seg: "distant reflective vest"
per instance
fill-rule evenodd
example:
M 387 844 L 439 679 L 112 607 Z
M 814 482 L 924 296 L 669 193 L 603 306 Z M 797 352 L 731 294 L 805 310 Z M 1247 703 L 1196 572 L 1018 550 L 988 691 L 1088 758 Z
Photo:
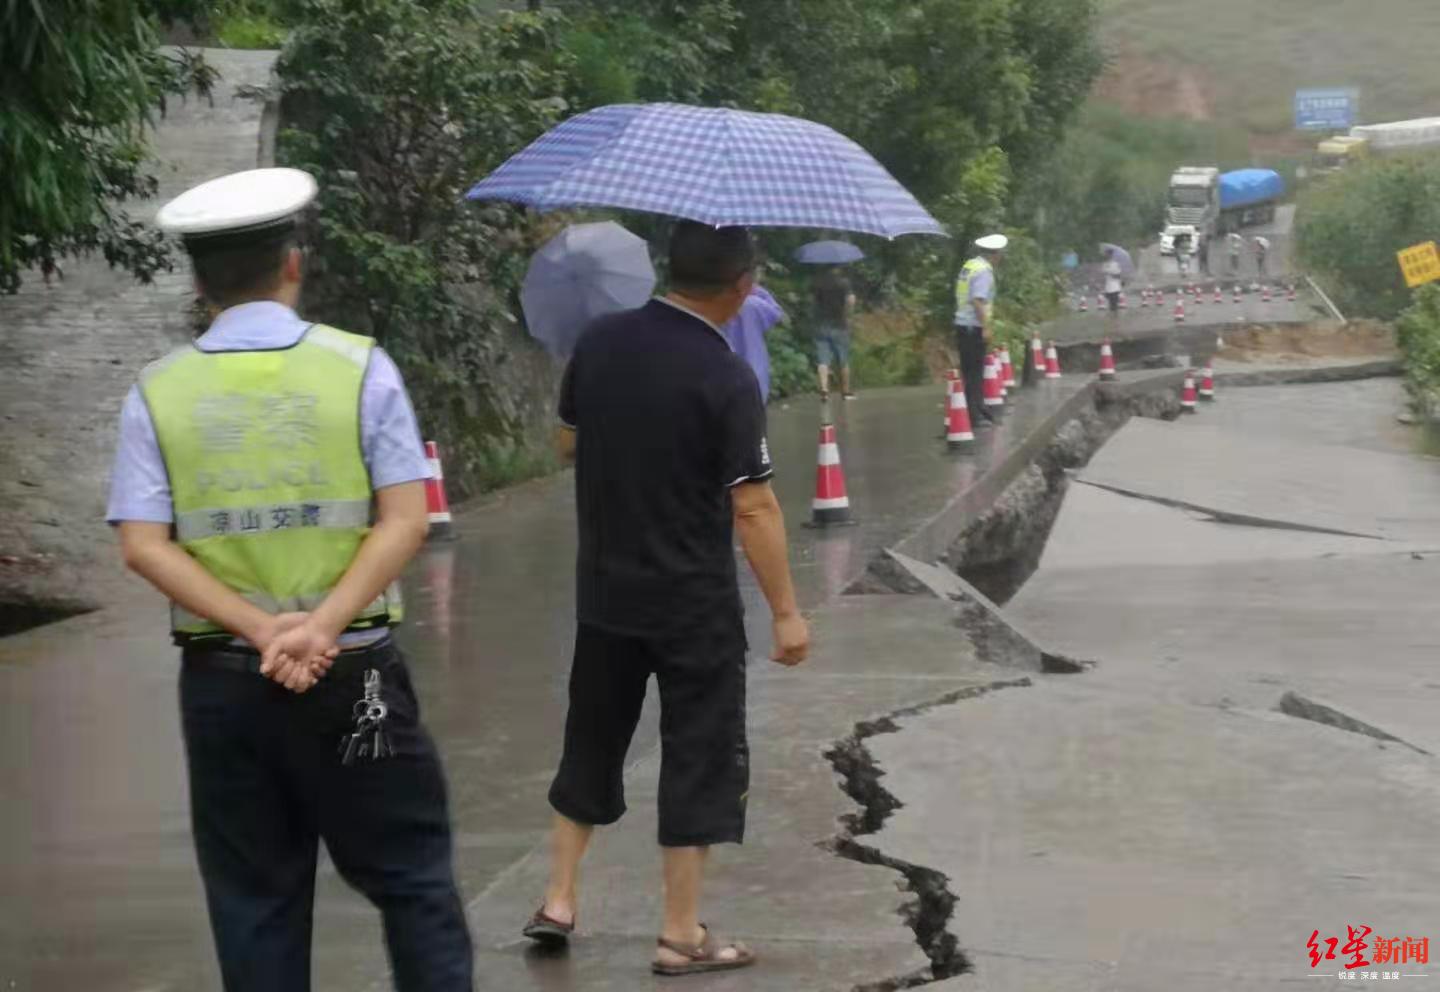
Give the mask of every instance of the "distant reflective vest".
M 316 608 L 348 569 L 370 527 L 373 495 L 361 448 L 360 413 L 361 388 L 373 345 L 373 340 L 316 324 L 292 348 L 208 353 L 187 345 L 149 367 L 141 377 L 141 391 L 151 416 L 171 486 L 177 543 L 214 577 L 268 613 L 307 611 Z M 363 610 L 348 629 L 366 629 L 400 621 L 403 611 L 397 584 Z M 172 630 L 177 642 L 224 633 L 216 625 L 172 604 Z
M 974 310 L 970 297 L 970 291 L 972 280 L 977 273 L 994 271 L 991 265 L 984 257 L 976 257 L 968 260 L 964 265 L 957 279 L 955 290 L 956 305 L 954 322 L 958 325 L 969 326 L 980 326 L 979 316 Z

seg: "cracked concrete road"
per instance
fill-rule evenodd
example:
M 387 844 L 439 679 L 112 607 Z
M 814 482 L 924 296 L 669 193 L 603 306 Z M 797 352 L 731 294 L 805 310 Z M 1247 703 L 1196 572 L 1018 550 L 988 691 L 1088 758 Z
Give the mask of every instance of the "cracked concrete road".
M 1440 797 L 1433 758 L 1397 744 L 1276 711 L 1291 691 L 1434 754 L 1440 708 L 1440 627 L 1432 607 L 1440 556 L 1414 552 L 1411 540 L 1433 533 L 1424 517 L 1440 468 L 1436 460 L 1397 454 L 1392 421 L 1398 383 L 1383 381 L 1227 393 L 1236 408 L 1168 424 L 1131 422 L 1090 466 L 1136 490 L 1155 489 L 1203 506 L 1218 494 L 1228 509 L 1308 523 L 1320 518 L 1362 521 L 1373 532 L 1387 529 L 1377 517 L 1411 506 L 1412 527 L 1392 541 L 1217 523 L 1198 514 L 1077 484 L 1068 496 L 1038 570 L 1006 611 L 1053 649 L 1101 661 L 1089 674 L 1041 677 L 1033 689 L 984 697 L 922 714 L 870 746 L 888 788 L 904 803 L 873 841 L 885 854 L 945 871 L 959 900 L 952 928 L 975 971 L 934 986 L 957 992 L 1022 992 L 1053 988 L 1122 992 L 1308 987 L 1312 972 L 1305 944 L 1312 931 L 1344 937 L 1346 924 L 1373 926 L 1376 935 L 1430 935 L 1440 915 L 1440 867 L 1429 854 Z M 1225 460 L 1224 489 L 1204 483 L 1206 458 Z M 1348 396 L 1354 418 L 1343 423 L 1321 413 Z M 1293 432 L 1304 425 L 1310 443 L 1335 441 L 1324 453 L 1303 451 Z M 1384 464 L 1369 486 L 1354 472 Z
M 762 662 L 753 669 L 751 728 L 755 780 L 751 844 L 725 855 L 714 904 L 716 926 L 754 940 L 774 963 L 756 974 L 773 988 L 837 989 L 921 968 L 927 963 L 900 917 L 895 870 L 842 861 L 815 846 L 836 832 L 835 817 L 853 808 L 820 752 L 865 719 L 995 677 L 981 672 L 944 604 L 878 598 L 827 605 L 869 560 L 997 463 L 1082 386 L 1067 379 L 1062 388 L 1039 388 L 971 453 L 952 455 L 937 438 L 940 387 L 869 392 L 836 412 L 856 525 L 820 533 L 803 527 L 813 489 L 817 410 L 812 400 L 772 411 L 771 446 L 781 470 L 776 485 L 790 521 L 795 574 L 803 608 L 816 611 L 817 658 L 792 678 Z M 11 717 L 0 728 L 0 794 L 19 797 L 0 822 L 0 841 L 29 855 L 0 862 L 0 987 L 189 990 L 213 985 L 209 937 L 190 847 L 174 693 L 175 653 L 166 642 L 162 601 L 131 583 L 125 597 L 97 613 L 0 640 L 0 689 Z M 421 701 L 448 766 L 461 886 L 472 899 L 484 988 L 633 988 L 643 977 L 657 907 L 650 802 L 654 779 L 655 713 L 648 711 L 632 748 L 633 814 L 598 846 L 582 920 L 590 936 L 568 962 L 531 960 L 511 938 L 539 895 L 535 852 L 550 817 L 544 795 L 557 757 L 573 621 L 573 481 L 562 475 L 512 489 L 457 513 L 458 543 L 428 548 L 405 577 L 414 621 L 401 631 Z M 386 973 L 376 917 L 326 864 L 319 881 L 314 970 L 322 987 L 365 988 Z M 770 641 L 757 591 L 745 583 L 756 654 Z M 774 893 L 799 882 L 813 883 L 806 899 L 786 901 Z

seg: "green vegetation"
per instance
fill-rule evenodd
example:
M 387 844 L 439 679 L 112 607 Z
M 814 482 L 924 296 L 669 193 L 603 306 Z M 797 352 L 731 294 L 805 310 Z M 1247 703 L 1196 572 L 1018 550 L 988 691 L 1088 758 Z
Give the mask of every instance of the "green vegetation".
M 288 31 L 264 5 L 240 3 L 229 7 L 212 19 L 212 28 L 216 46 L 239 49 L 279 49 L 284 43 Z
M 1296 233 L 1298 256 L 1347 315 L 1393 319 L 1411 303 L 1412 295 L 1405 285 L 1395 252 L 1412 245 L 1435 239 L 1440 232 L 1440 158 L 1430 156 L 1375 159 L 1328 178 L 1311 188 L 1301 199 Z
M 154 113 L 163 112 L 164 96 L 198 86 L 203 95 L 214 75 L 199 58 L 162 55 L 157 49 L 161 22 L 196 13 L 186 0 L 12 0 L 0 7 L 0 292 L 16 292 L 22 270 L 68 254 L 100 252 L 108 263 L 146 281 L 172 264 L 161 235 L 132 219 L 119 205 L 125 199 L 152 197 L 157 185 L 145 162 L 145 133 Z
M 1431 283 L 1416 290 L 1414 302 L 1401 316 L 1396 325 L 1398 341 L 1405 365 L 1407 387 L 1414 407 L 1433 423 L 1440 417 L 1440 284 Z
M 786 112 L 828 123 L 862 143 L 949 224 L 957 239 L 912 238 L 864 245 L 871 256 L 855 273 L 864 308 L 893 312 L 859 337 L 855 359 L 862 383 L 912 382 L 926 376 L 926 354 L 949 333 L 954 273 L 971 238 L 1008 222 L 1023 229 L 1029 218 L 1010 208 L 1015 192 L 1048 167 L 1050 152 L 1102 64 L 1093 36 L 1094 0 L 774 0 L 572 0 L 541 12 L 483 12 L 468 0 L 286 0 L 282 11 L 291 31 L 279 68 L 283 93 L 280 157 L 318 175 L 322 189 L 315 243 L 319 313 L 379 338 L 405 368 L 427 429 L 448 447 L 459 489 L 470 492 L 545 464 L 531 456 L 526 424 L 549 398 L 548 384 L 536 373 L 530 396 L 515 397 L 515 370 L 540 355 L 517 328 L 515 294 L 529 255 L 560 218 L 541 222 L 515 207 L 463 205 L 464 188 L 562 117 L 598 105 L 627 100 L 665 100 Z M 794 322 L 770 334 L 776 395 L 811 387 L 807 277 L 786 262 L 808 232 L 762 232 L 775 290 Z M 1053 311 L 1057 289 L 1036 245 L 1017 229 L 1016 260 L 1007 272 L 1001 317 L 1020 339 L 1023 324 Z M 665 225 L 654 218 L 625 216 L 626 225 L 655 240 Z
M 498 381 L 522 365 L 528 348 L 514 318 L 516 288 L 539 234 L 532 222 L 505 208 L 475 208 L 462 199 L 467 187 L 511 152 L 559 121 L 570 62 L 559 43 L 560 17 L 548 14 L 513 14 L 497 20 L 476 19 L 467 0 L 293 0 L 293 32 L 279 64 L 285 127 L 279 137 L 278 159 L 316 175 L 321 189 L 312 248 L 322 263 L 309 309 L 377 338 L 405 369 L 422 424 L 447 450 L 460 492 L 507 482 L 546 463 L 526 431 L 537 412 L 508 394 Z M 552 383 L 541 376 L 530 402 L 549 406 Z
M 1121 49 L 1150 60 L 1198 70 L 1207 89 L 1214 89 L 1214 117 L 1258 133 L 1280 133 L 1291 129 L 1293 91 L 1300 87 L 1347 85 L 1361 88 L 1361 111 L 1365 122 L 1434 115 L 1440 104 L 1440 74 L 1435 71 L 1435 38 L 1440 35 L 1440 5 L 1430 0 L 1385 0 L 1371 4 L 1350 0 L 1272 0 L 1260 6 L 1250 0 L 1213 0 L 1199 5 L 1191 0 L 1101 0 L 1107 34 Z

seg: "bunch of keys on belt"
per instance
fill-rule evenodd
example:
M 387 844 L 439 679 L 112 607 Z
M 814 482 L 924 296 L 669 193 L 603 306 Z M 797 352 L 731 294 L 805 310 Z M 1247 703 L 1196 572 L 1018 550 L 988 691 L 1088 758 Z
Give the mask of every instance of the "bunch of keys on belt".
M 380 696 L 381 682 L 379 671 L 370 668 L 364 675 L 364 697 L 354 704 L 353 710 L 356 727 L 354 732 L 343 736 L 340 745 L 342 765 L 351 765 L 357 757 L 377 760 L 394 754 L 394 750 L 385 731 L 385 723 L 388 713 L 388 706 Z

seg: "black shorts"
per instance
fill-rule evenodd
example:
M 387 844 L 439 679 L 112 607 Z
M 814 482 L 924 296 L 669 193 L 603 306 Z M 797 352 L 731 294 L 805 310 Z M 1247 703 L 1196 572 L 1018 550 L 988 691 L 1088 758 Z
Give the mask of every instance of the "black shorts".
M 1115 292 L 1108 292 L 1104 294 L 1108 302 L 1110 311 L 1118 313 L 1121 294 L 1120 290 Z
M 616 822 L 625 812 L 623 775 L 626 753 L 640 715 L 650 675 L 654 673 L 660 690 L 662 756 L 658 800 L 659 844 L 668 848 L 742 842 L 749 781 L 749 760 L 745 718 L 746 641 L 742 624 L 737 617 L 701 634 L 650 639 L 617 634 L 583 623 L 578 628 L 571 677 L 563 756 L 548 797 L 559 814 L 583 824 L 602 825 Z

